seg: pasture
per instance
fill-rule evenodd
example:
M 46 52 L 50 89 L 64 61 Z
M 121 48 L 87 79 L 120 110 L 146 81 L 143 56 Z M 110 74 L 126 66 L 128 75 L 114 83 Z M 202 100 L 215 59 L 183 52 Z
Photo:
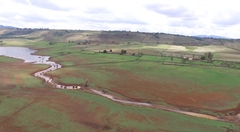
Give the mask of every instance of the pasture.
M 26 38 L 2 38 L 2 46 L 23 46 L 38 50 L 35 54 L 51 56 L 50 60 L 62 65 L 63 67 L 55 71 L 48 72 L 47 75 L 51 76 L 57 83 L 63 84 L 76 85 L 83 84 L 89 79 L 89 85 L 83 89 L 93 88 L 129 100 L 159 104 L 178 108 L 187 111 L 207 114 L 222 118 L 229 117 L 236 115 L 240 112 L 239 101 L 240 103 L 240 92 L 239 88 L 240 76 L 240 51 L 228 47 L 223 45 L 184 45 L 164 43 L 153 43 L 152 38 L 145 34 L 141 34 L 146 38 L 140 42 L 134 41 L 139 39 L 141 35 L 134 36 L 134 32 L 125 36 L 125 33 L 110 34 L 99 32 L 72 33 L 72 35 L 64 36 L 80 42 L 53 42 L 51 37 L 42 39 L 33 39 L 34 36 L 39 37 L 43 36 L 47 31 L 33 33 L 29 35 L 25 35 Z M 65 90 L 55 89 L 41 80 L 33 76 L 34 72 L 47 68 L 47 65 L 37 65 L 25 63 L 21 60 L 0 56 L 0 75 L 1 79 L 0 92 L 0 131 L 7 131 L 110 131 L 180 131 L 237 131 L 240 129 L 238 121 L 235 123 L 209 120 L 156 109 L 138 106 L 134 106 L 117 103 L 105 98 L 91 93 L 86 90 Z M 102 37 L 110 36 L 121 36 L 121 38 L 115 38 L 114 42 L 108 41 L 104 44 L 99 44 L 95 36 Z M 207 60 L 201 60 L 202 56 L 209 52 L 213 53 L 213 57 L 211 61 Z M 92 38 L 92 43 L 88 44 L 84 44 L 79 40 Z M 61 40 L 64 38 L 60 35 L 53 40 Z M 126 50 L 126 54 L 120 55 L 122 50 Z M 126 37 L 132 36 L 132 40 Z M 108 53 L 103 53 L 105 49 Z M 192 61 L 188 58 L 194 58 Z M 143 42 L 150 42 L 146 44 Z

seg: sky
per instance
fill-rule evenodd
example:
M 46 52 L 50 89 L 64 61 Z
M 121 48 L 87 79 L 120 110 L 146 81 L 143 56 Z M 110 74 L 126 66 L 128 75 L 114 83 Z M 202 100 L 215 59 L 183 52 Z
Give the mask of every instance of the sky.
M 232 38 L 240 38 L 240 6 L 239 8 L 240 1 L 236 0 L 221 0 L 217 1 L 213 0 L 0 0 L 0 25 L 13 26 L 21 28 L 48 28 L 52 29 L 97 30 L 119 30 L 149 32 L 154 32 L 176 34 L 191 36 L 198 35 L 215 35 Z

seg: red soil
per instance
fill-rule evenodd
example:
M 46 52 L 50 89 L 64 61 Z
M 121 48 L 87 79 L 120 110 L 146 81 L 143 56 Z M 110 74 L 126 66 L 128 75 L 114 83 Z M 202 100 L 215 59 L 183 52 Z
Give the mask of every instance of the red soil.
M 180 79 L 172 82 L 176 82 L 171 84 L 169 83 L 162 83 L 161 80 L 159 81 L 150 80 L 136 75 L 136 74 L 127 71 L 119 70 L 108 69 L 108 71 L 110 70 L 122 78 L 117 78 L 117 80 L 112 80 L 110 85 L 114 86 L 109 89 L 114 92 L 118 93 L 132 99 L 137 100 L 154 101 L 152 102 L 159 101 L 166 102 L 166 103 L 180 106 L 189 107 L 194 107 L 199 108 L 210 107 L 214 106 L 215 107 L 222 106 L 229 101 L 233 100 L 234 98 L 229 96 L 227 93 L 221 92 L 200 92 L 196 90 L 192 92 L 185 92 L 185 90 L 190 89 L 189 87 L 185 88 L 182 87 L 177 84 L 189 84 L 184 86 L 193 86 L 195 85 L 188 82 Z M 200 85 L 195 87 L 201 89 Z
M 128 71 L 111 68 L 104 69 L 100 67 L 89 65 L 81 65 L 81 67 L 90 67 L 94 69 L 103 70 L 110 72 L 114 77 L 105 82 L 103 87 L 102 84 L 95 83 L 96 78 L 90 76 L 86 73 L 84 73 L 77 71 L 63 68 L 61 70 L 61 74 L 49 74 L 57 79 L 62 77 L 60 76 L 69 76 L 79 78 L 87 78 L 99 88 L 106 88 L 113 92 L 123 96 L 130 99 L 137 101 L 148 102 L 165 102 L 169 104 L 183 108 L 188 108 L 201 109 L 220 112 L 228 112 L 231 110 L 224 110 L 220 111 L 222 107 L 226 106 L 229 101 L 235 101 L 236 99 L 226 92 L 222 91 L 217 91 L 213 92 L 209 91 L 203 91 L 208 88 L 202 86 L 198 86 L 195 84 L 182 79 L 176 78 L 172 78 L 170 79 L 172 83 L 166 83 L 167 78 L 161 78 L 157 80 L 151 80 L 144 77 L 139 76 L 133 73 Z
M 21 77 L 27 73 L 33 74 L 37 69 L 38 65 L 24 64 L 20 61 L 16 63 L 12 63 L 0 64 L 3 69 L 4 67 L 8 74 L 0 74 L 0 77 L 4 77 L 4 81 L 1 83 L 0 92 L 0 98 L 0 104 L 5 98 L 14 99 L 24 99 L 28 101 L 20 107 L 15 110 L 11 115 L 4 116 L 0 116 L 0 131 L 9 132 L 21 132 L 28 131 L 27 126 L 19 126 L 18 120 L 19 118 L 18 116 L 26 109 L 35 107 L 30 107 L 28 106 L 36 105 L 47 108 L 53 109 L 59 112 L 67 115 L 71 123 L 79 124 L 78 130 L 82 130 L 83 125 L 87 130 L 99 132 L 97 131 L 103 131 L 112 129 L 118 127 L 117 124 L 111 124 L 110 122 L 106 122 L 106 117 L 109 113 L 108 109 L 95 103 L 94 105 L 86 100 L 76 99 L 78 98 L 73 98 L 62 93 L 53 88 L 47 86 L 43 87 L 37 85 L 33 87 L 29 88 L 24 85 L 25 83 Z M 58 124 L 49 124 L 41 120 L 37 120 L 39 115 L 34 115 L 34 113 L 30 113 L 37 117 L 31 117 L 34 119 L 36 118 L 35 122 L 37 122 L 37 126 L 41 126 L 43 128 L 54 130 L 58 130 Z M 12 82 L 12 76 L 19 73 L 19 76 L 15 76 Z M 17 85 L 21 89 L 15 88 Z M 25 70 L 25 72 L 21 73 L 22 70 Z M 125 130 L 128 131 L 128 129 Z

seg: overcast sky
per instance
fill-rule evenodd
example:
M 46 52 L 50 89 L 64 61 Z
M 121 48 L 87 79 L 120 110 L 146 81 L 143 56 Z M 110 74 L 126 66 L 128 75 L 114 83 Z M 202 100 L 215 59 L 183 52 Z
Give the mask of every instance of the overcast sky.
M 13 26 L 19 27 L 40 28 L 63 29 L 76 29 L 99 30 L 125 30 L 151 32 L 160 32 L 187 35 L 216 35 L 234 38 L 240 38 L 240 2 L 237 0 L 221 0 L 217 1 L 213 0 L 0 0 L 0 25 Z

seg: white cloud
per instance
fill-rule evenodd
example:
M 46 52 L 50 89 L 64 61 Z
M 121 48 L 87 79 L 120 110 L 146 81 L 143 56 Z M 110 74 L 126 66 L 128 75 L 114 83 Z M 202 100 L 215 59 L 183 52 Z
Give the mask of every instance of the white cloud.
M 213 34 L 216 35 L 236 38 L 240 38 L 240 33 L 238 33 L 240 26 L 240 17 L 237 16 L 240 12 L 239 3 L 237 0 L 225 1 L 215 1 L 203 0 L 199 1 L 183 0 L 169 0 L 165 1 L 153 0 L 123 0 L 119 1 L 107 0 L 66 0 L 68 1 L 60 0 L 0 0 L 0 25 L 7 25 L 21 27 L 42 27 L 66 29 L 80 29 L 103 30 L 129 30 L 142 31 L 159 32 L 174 33 L 188 35 L 193 35 L 204 34 L 209 35 Z
M 156 4 L 151 4 L 146 6 L 147 9 L 158 13 L 162 15 L 164 15 L 168 17 L 177 18 L 185 20 L 194 20 L 196 19 L 194 15 L 191 11 L 186 8 L 182 6 L 172 5 L 174 6 L 165 4 L 160 4 L 154 3 Z
M 215 17 L 215 19 L 213 21 L 214 23 L 220 26 L 232 26 L 240 24 L 240 16 L 239 18 L 240 11 L 238 12 L 224 12 L 220 13 L 220 15 Z

